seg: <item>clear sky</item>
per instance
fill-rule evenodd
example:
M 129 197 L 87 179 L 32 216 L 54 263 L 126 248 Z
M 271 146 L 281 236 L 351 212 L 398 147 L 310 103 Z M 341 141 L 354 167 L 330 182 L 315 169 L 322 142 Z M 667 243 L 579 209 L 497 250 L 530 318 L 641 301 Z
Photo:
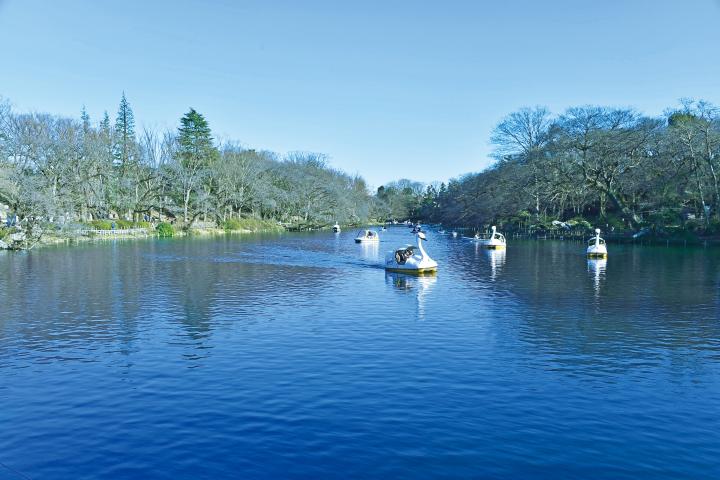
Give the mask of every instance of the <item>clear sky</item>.
M 373 187 L 403 176 L 422 181 L 443 180 L 488 166 L 490 130 L 504 115 L 520 107 L 541 104 L 558 113 L 570 105 L 593 104 L 635 107 L 648 114 L 658 114 L 684 96 L 720 103 L 720 4 L 717 0 L 407 1 L 230 1 L 74 1 L 0 0 L 0 93 L 20 111 L 31 110 L 78 116 L 83 103 L 96 122 L 106 109 L 114 119 L 123 89 L 141 126 L 174 127 L 191 105 L 206 116 L 217 137 L 239 140 L 248 147 L 282 152 L 301 150 L 327 153 L 334 167 L 363 175 Z

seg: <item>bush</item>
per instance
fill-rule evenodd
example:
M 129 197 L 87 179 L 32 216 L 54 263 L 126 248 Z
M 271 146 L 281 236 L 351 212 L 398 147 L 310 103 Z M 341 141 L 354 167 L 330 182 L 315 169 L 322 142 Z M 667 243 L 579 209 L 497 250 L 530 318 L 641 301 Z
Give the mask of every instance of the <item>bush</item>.
M 172 237 L 174 234 L 174 228 L 171 224 L 165 222 L 159 223 L 156 228 L 156 231 L 160 237 Z
M 613 228 L 621 231 L 627 228 L 625 221 L 621 218 L 615 215 L 607 215 L 606 219 L 598 219 L 598 223 L 597 228 L 612 230 Z
M 580 229 L 591 229 L 592 225 L 586 220 L 583 217 L 579 216 L 571 219 L 566 222 L 570 227 Z
M 717 219 L 713 219 L 708 226 L 705 231 L 706 234 L 711 235 L 715 235 L 720 233 L 720 223 Z
M 240 220 L 236 219 L 229 219 L 224 222 L 223 221 L 223 226 L 224 230 L 229 231 L 234 231 L 243 229 L 243 226 Z
M 134 227 L 134 223 L 132 221 L 119 219 L 116 222 L 116 228 L 119 229 L 129 229 Z
M 111 230 L 112 228 L 112 221 L 108 220 L 93 220 L 88 223 L 89 226 L 94 229 L 99 230 Z
M 229 219 L 222 223 L 222 227 L 227 231 L 238 231 L 242 230 L 247 231 L 277 231 L 282 230 L 282 226 L 279 226 L 276 222 L 272 221 L 249 217 L 250 218 L 234 219 Z

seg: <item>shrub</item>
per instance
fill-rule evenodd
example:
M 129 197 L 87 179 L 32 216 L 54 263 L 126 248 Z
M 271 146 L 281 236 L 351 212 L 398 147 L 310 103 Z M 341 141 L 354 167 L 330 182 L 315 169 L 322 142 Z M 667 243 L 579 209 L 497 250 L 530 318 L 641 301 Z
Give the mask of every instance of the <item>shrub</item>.
M 159 223 L 156 228 L 156 231 L 160 237 L 172 237 L 174 234 L 174 228 L 171 224 L 165 222 Z
M 720 233 L 720 221 L 716 219 L 713 219 L 708 226 L 705 231 L 706 234 L 711 235 L 715 235 L 719 233 Z
M 582 229 L 591 229 L 592 225 L 586 220 L 582 217 L 578 216 L 567 221 L 566 223 L 573 228 Z
M 224 230 L 229 231 L 234 231 L 243 229 L 243 225 L 241 221 L 237 219 L 229 219 L 224 222 L 223 221 L 223 226 Z
M 241 230 L 252 231 L 279 231 L 283 229 L 282 226 L 273 221 L 260 219 L 251 217 L 246 218 L 236 219 L 230 219 L 223 222 L 222 227 L 227 231 L 237 231 Z
M 88 223 L 88 225 L 94 229 L 99 230 L 111 230 L 112 228 L 112 221 L 108 220 L 93 220 Z
M 133 222 L 128 220 L 118 219 L 116 222 L 116 228 L 119 229 L 129 229 L 134 227 L 134 223 Z

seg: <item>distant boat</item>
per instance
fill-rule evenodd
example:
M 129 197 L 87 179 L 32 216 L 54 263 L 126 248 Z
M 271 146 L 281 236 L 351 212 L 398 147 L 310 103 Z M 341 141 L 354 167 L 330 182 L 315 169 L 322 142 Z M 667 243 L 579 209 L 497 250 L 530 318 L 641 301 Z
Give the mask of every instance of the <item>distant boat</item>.
M 370 230 L 360 230 L 355 240 L 356 243 L 360 243 L 379 242 L 379 235 L 376 231 Z
M 413 274 L 418 274 L 435 273 L 438 266 L 437 262 L 432 259 L 423 248 L 422 243 L 426 238 L 424 232 L 417 232 L 417 245 L 406 245 L 388 253 L 385 262 L 385 268 L 387 271 Z
M 588 245 L 586 252 L 588 257 L 593 258 L 606 258 L 608 254 L 605 240 L 600 237 L 601 230 L 597 228 L 595 230 L 596 235 L 589 240 Z
M 476 234 L 475 238 L 478 242 L 481 247 L 492 249 L 504 249 L 506 246 L 506 240 L 504 236 L 496 231 L 496 226 L 491 226 L 491 233 L 489 238 L 482 239 Z
M 453 231 L 452 233 L 452 237 L 455 238 L 457 238 L 458 234 L 456 231 Z
M 334 233 L 340 233 L 341 231 L 341 227 L 336 223 L 337 224 L 333 225 L 332 229 Z

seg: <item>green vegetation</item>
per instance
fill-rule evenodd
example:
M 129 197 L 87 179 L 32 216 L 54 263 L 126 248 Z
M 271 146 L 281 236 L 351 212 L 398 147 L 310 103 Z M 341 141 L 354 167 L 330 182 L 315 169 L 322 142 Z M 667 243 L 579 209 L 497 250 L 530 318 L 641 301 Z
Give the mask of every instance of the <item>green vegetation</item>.
M 480 228 L 492 224 L 504 225 L 506 229 L 531 230 L 554 228 L 588 229 L 595 225 L 618 232 L 646 230 L 651 234 L 670 237 L 680 235 L 680 231 L 691 231 L 696 235 L 717 235 L 720 231 L 720 109 L 706 102 L 686 100 L 660 118 L 645 117 L 632 110 L 590 106 L 571 108 L 556 117 L 543 107 L 525 108 L 509 115 L 498 124 L 492 135 L 496 161 L 491 167 L 479 173 L 468 174 L 445 184 L 422 185 L 405 180 L 381 187 L 376 194 L 391 217 L 422 219 L 426 221 Z
M 114 126 L 106 112 L 99 124 L 93 124 L 84 107 L 78 120 L 39 113 L 16 113 L 0 98 L 0 202 L 21 220 L 26 229 L 58 231 L 69 225 L 84 223 L 98 229 L 110 229 L 114 217 L 118 230 L 147 224 L 139 220 L 170 223 L 186 231 L 195 225 L 237 228 L 230 220 L 240 218 L 240 229 L 277 229 L 278 221 L 289 228 L 331 225 L 337 221 L 347 224 L 363 223 L 376 216 L 376 200 L 371 196 L 363 179 L 328 167 L 326 156 L 318 153 L 294 152 L 281 156 L 272 152 L 247 149 L 232 141 L 214 141 L 209 124 L 202 114 L 191 108 L 180 120 L 178 129 L 161 132 L 146 128 L 136 133 L 134 116 L 127 98 L 123 92 Z
M 165 222 L 158 224 L 156 227 L 156 233 L 161 237 L 170 237 L 174 236 L 175 230 L 174 232 L 174 228 L 171 224 Z
M 111 230 L 112 228 L 112 221 L 110 220 L 94 220 L 87 223 L 90 228 L 97 230 Z
M 120 230 L 139 228 L 151 228 L 151 223 L 143 221 L 137 222 L 120 219 L 116 220 L 108 219 L 99 219 L 97 220 L 92 220 L 86 223 L 87 226 L 93 229 L 100 230 L 112 230 L 114 223 L 114 228 Z
M 134 114 L 123 93 L 114 126 L 106 112 L 99 124 L 93 124 L 84 107 L 78 120 L 39 113 L 17 113 L 0 100 L 0 202 L 19 217 L 29 238 L 40 238 L 44 232 L 66 231 L 69 226 L 83 223 L 97 229 L 150 227 L 150 223 L 162 222 L 156 231 L 162 235 L 199 226 L 233 231 L 319 228 L 338 222 L 346 226 L 403 218 L 478 228 L 496 224 L 507 230 L 537 231 L 555 229 L 581 233 L 597 225 L 606 230 L 676 237 L 720 235 L 720 110 L 707 102 L 686 100 L 660 117 L 646 117 L 632 110 L 594 106 L 573 107 L 556 116 L 543 107 L 524 108 L 505 117 L 492 132 L 495 163 L 484 171 L 468 174 L 445 183 L 424 184 L 403 179 L 381 186 L 373 197 L 363 179 L 331 168 L 323 154 L 296 151 L 285 155 L 245 148 L 235 142 L 217 142 L 205 117 L 192 108 L 180 119 L 178 129 L 160 132 L 148 128 L 136 133 Z
M 258 232 L 259 231 L 278 231 L 282 230 L 282 226 L 278 225 L 278 223 L 270 220 L 265 220 L 254 218 L 244 218 L 240 219 L 232 218 L 234 219 L 229 219 L 223 222 L 222 226 L 224 230 L 229 232 L 236 231 Z

